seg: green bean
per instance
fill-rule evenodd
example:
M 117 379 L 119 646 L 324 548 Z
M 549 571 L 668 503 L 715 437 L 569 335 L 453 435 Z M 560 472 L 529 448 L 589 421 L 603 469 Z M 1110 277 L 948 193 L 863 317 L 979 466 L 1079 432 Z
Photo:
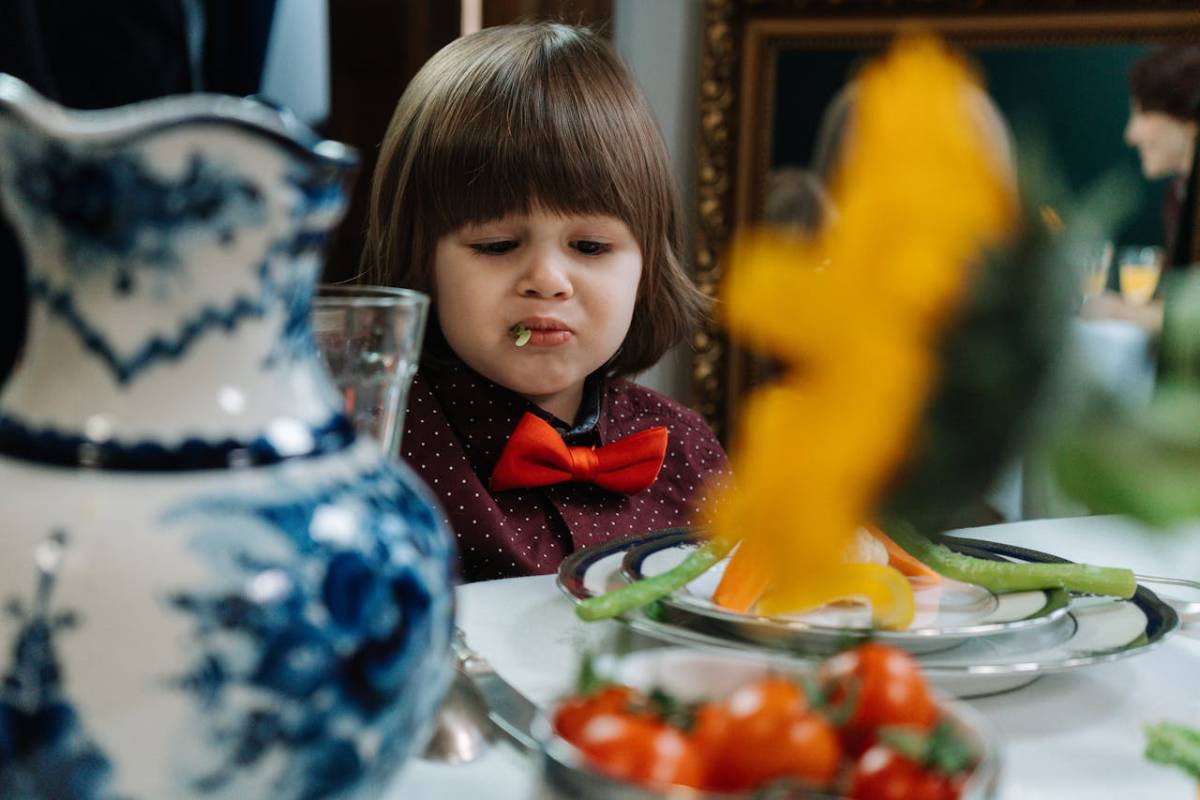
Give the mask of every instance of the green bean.
M 1137 589 L 1136 579 L 1132 570 L 1077 563 L 1062 564 L 1024 563 L 985 560 L 957 553 L 944 545 L 934 543 L 903 522 L 893 521 L 886 526 L 886 533 L 910 554 L 943 576 L 956 580 L 981 586 L 997 593 L 1056 588 L 1060 588 L 1071 592 L 1129 598 Z
M 661 574 L 639 580 L 625 586 L 585 600 L 576 605 L 576 615 L 587 622 L 612 618 L 655 601 L 684 586 L 704 573 L 725 556 L 731 547 L 711 541 L 695 548 L 680 564 Z

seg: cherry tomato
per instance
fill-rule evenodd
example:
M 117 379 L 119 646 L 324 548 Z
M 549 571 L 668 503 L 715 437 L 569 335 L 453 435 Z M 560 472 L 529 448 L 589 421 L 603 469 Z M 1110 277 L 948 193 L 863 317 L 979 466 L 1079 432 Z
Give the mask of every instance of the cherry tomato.
M 961 792 L 961 782 L 957 779 L 927 771 L 915 762 L 882 745 L 876 745 L 865 752 L 859 759 L 854 770 L 850 795 L 855 800 L 957 800 Z
M 589 763 L 598 770 L 618 779 L 652 785 L 674 784 L 700 788 L 703 784 L 704 767 L 696 747 L 681 731 L 651 719 L 625 714 L 601 713 L 589 718 L 574 742 Z
M 841 750 L 835 731 L 824 719 L 808 711 L 804 697 L 796 686 L 785 680 L 771 678 L 739 688 L 722 703 L 705 705 L 697 713 L 692 735 L 708 767 L 706 781 L 708 788 L 724 791 L 756 789 L 778 778 L 793 777 L 823 786 L 832 780 L 838 769 Z
M 602 713 L 623 713 L 633 705 L 643 702 L 642 695 L 632 688 L 618 685 L 609 685 L 593 694 L 572 697 L 563 702 L 555 712 L 553 721 L 555 730 L 562 737 L 574 743 L 585 724 L 593 717 Z
M 690 736 L 703 756 L 707 759 L 721 747 L 730 722 L 730 715 L 723 703 L 712 702 L 701 705 L 696 711 Z
M 885 725 L 905 725 L 928 731 L 937 722 L 938 710 L 916 660 L 906 652 L 888 646 L 870 643 L 828 659 L 821 672 L 834 705 L 848 702 L 853 710 L 843 728 L 844 742 L 853 753 L 860 753 L 873 745 L 876 728 Z

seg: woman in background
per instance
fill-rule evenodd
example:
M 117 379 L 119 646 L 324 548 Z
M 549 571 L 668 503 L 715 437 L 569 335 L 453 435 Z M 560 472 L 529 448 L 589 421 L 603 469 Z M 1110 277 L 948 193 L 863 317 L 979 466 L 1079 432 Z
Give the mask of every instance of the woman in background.
M 1169 178 L 1164 205 L 1164 271 L 1192 263 L 1196 185 L 1196 144 L 1200 129 L 1200 45 L 1190 44 L 1160 48 L 1136 63 L 1130 72 L 1131 112 L 1125 131 L 1125 142 L 1138 150 L 1143 175 L 1150 180 Z M 1130 303 L 1114 292 L 1105 292 L 1088 300 L 1081 311 L 1084 317 L 1122 319 L 1133 323 L 1156 335 L 1161 332 L 1163 324 L 1163 303 L 1161 293 L 1145 305 Z

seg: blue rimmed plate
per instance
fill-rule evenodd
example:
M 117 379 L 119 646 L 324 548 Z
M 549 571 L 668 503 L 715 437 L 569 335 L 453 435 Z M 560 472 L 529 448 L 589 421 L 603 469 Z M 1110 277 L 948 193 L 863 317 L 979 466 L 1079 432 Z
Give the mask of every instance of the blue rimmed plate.
M 954 639 L 948 646 L 921 647 L 916 651 L 927 674 L 942 689 L 959 696 L 980 696 L 1023 686 L 1042 675 L 1120 659 L 1151 650 L 1179 625 L 1177 613 L 1143 585 L 1130 600 L 1096 597 L 1072 597 L 1064 608 L 1015 620 L 978 622 L 993 627 Z M 863 629 L 826 626 L 814 634 L 808 620 L 802 634 L 794 631 L 790 622 L 782 633 L 772 628 L 763 633 L 738 626 L 757 625 L 760 618 L 715 620 L 683 589 L 667 600 L 628 614 L 622 621 L 637 632 L 665 642 L 696 647 L 755 651 L 760 658 L 804 661 L 868 634 Z M 629 581 L 625 568 L 640 564 L 645 574 L 655 574 L 646 561 L 655 554 L 694 545 L 694 531 L 670 529 L 617 541 L 576 552 L 561 564 L 557 581 L 564 592 L 579 601 Z M 1034 551 L 984 541 L 946 538 L 948 546 L 971 556 L 1033 562 L 1059 562 L 1059 558 Z M 887 633 L 904 634 L 908 632 L 877 632 L 872 635 L 882 640 Z M 693 596 L 701 596 L 704 588 L 694 587 Z M 940 633 L 924 634 L 935 641 Z M 1046 606 L 1055 604 L 1050 592 Z

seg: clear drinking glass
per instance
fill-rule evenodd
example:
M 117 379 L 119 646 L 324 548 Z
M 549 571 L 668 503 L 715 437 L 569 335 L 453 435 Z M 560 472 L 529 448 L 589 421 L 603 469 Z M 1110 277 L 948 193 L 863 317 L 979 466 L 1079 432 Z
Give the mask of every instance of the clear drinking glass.
M 1122 296 L 1131 303 L 1141 305 L 1147 303 L 1154 296 L 1161 273 L 1164 254 L 1163 248 L 1147 246 L 1121 248 L 1118 259 L 1120 288 Z
M 1114 251 L 1113 243 L 1108 240 L 1082 243 L 1072 249 L 1069 256 L 1080 277 L 1082 291 L 1084 300 L 1102 293 L 1106 288 Z
M 343 400 L 345 412 L 358 432 L 373 436 L 391 457 L 399 456 L 408 393 L 419 359 L 429 303 L 428 296 L 411 290 L 374 286 L 345 286 L 321 285 L 314 300 L 312 318 L 315 339 Z

